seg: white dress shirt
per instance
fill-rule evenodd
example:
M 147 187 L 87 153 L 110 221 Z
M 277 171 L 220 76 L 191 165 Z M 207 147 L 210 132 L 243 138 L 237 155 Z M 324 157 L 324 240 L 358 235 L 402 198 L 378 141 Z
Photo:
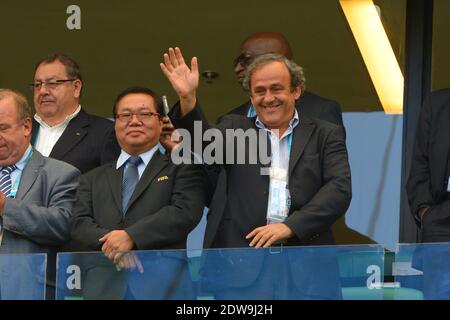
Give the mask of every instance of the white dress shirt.
M 39 129 L 35 144 L 35 149 L 39 151 L 43 155 L 48 157 L 50 154 L 54 146 L 57 142 L 61 136 L 71 120 L 77 116 L 81 109 L 81 106 L 79 105 L 75 112 L 67 116 L 64 121 L 59 124 L 52 126 L 50 126 L 44 122 L 42 118 L 37 114 L 34 115 L 34 119 L 40 124 Z

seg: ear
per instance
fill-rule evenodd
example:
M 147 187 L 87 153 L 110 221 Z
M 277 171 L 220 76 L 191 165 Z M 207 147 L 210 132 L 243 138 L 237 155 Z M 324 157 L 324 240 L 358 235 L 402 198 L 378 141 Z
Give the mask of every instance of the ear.
M 74 84 L 75 88 L 74 97 L 78 99 L 79 98 L 80 98 L 81 91 L 82 87 L 82 81 L 78 79 L 76 79 L 75 81 L 74 79 Z
M 158 118 L 159 122 L 158 135 L 160 136 L 162 132 L 163 126 L 163 122 L 162 117 L 160 117 Z
M 25 137 L 29 137 L 31 135 L 32 129 L 32 122 L 31 118 L 27 117 L 24 121 L 23 125 L 24 129 L 24 133 Z
M 300 86 L 297 86 L 294 90 L 294 94 L 295 100 L 299 99 L 300 95 L 301 97 L 302 91 L 302 90 Z
M 250 97 L 249 95 L 250 99 L 250 100 L 253 106 L 254 106 L 254 99 L 252 94 L 250 92 Z

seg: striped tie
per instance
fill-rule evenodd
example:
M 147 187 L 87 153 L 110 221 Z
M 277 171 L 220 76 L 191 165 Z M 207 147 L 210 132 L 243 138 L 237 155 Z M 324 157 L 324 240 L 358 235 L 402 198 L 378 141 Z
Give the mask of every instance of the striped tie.
M 12 166 L 2 167 L 0 171 L 0 190 L 6 197 L 10 197 L 11 193 L 12 185 L 11 175 L 10 175 L 17 167 L 14 165 L 10 165 Z
M 143 160 L 139 157 L 132 156 L 128 160 L 128 165 L 125 169 L 123 177 L 122 192 L 122 199 L 123 213 L 124 215 L 128 206 L 128 203 L 134 191 L 136 185 L 139 179 L 139 176 L 137 167 Z

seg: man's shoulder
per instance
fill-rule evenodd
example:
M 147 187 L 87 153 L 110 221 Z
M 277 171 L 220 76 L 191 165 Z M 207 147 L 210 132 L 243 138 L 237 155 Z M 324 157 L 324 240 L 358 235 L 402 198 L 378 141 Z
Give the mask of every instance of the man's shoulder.
M 49 172 L 56 175 L 56 174 L 67 173 L 73 173 L 80 174 L 80 172 L 77 168 L 72 165 L 68 163 L 54 158 L 43 156 L 39 151 L 35 150 L 33 152 L 32 158 L 29 160 L 37 163 L 42 164 L 42 166 L 46 168 L 50 168 Z
M 296 107 L 298 111 L 312 117 L 324 120 L 340 125 L 342 125 L 342 113 L 340 105 L 337 101 L 321 97 L 313 93 L 306 91 L 296 103 Z
M 95 177 L 100 177 L 105 176 L 109 174 L 109 172 L 115 171 L 116 169 L 117 160 L 114 160 L 94 168 L 90 170 L 83 174 L 85 177 L 89 177 L 95 179 L 97 178 Z
M 308 91 L 305 91 L 304 93 L 297 102 L 297 107 L 300 103 L 304 110 L 311 110 L 319 108 L 324 109 L 328 109 L 339 110 L 339 112 L 341 112 L 339 103 L 337 101 L 322 97 L 318 95 Z
M 237 107 L 236 107 L 230 111 L 226 114 L 224 115 L 229 115 L 233 114 L 236 115 L 247 115 L 248 110 L 249 106 L 249 101 L 248 101 L 244 103 Z
M 306 103 L 314 103 L 329 104 L 333 105 L 334 104 L 338 104 L 338 102 L 337 101 L 322 97 L 310 91 L 305 91 L 302 95 L 300 99 L 298 100 L 303 101 Z
M 236 129 L 240 128 L 245 129 L 254 127 L 255 117 L 247 117 L 246 115 L 236 114 L 227 114 L 220 118 L 218 124 L 223 127 L 226 128 L 236 128 Z
M 249 100 L 241 105 L 237 107 L 236 107 L 227 113 L 221 116 L 217 119 L 216 123 L 220 123 L 223 119 L 225 117 L 231 115 L 235 115 L 246 116 L 248 111 L 249 105 Z
M 331 131 L 339 127 L 341 127 L 340 126 L 334 123 L 318 118 L 305 114 L 299 114 L 300 122 L 309 122 L 313 124 L 318 128 L 322 129 L 323 130 L 329 130 Z
M 89 123 L 91 125 L 94 127 L 98 127 L 109 128 L 114 126 L 114 122 L 111 119 L 103 117 L 102 117 L 86 112 L 83 108 L 80 112 L 79 116 L 82 117 L 86 118 L 86 119 Z

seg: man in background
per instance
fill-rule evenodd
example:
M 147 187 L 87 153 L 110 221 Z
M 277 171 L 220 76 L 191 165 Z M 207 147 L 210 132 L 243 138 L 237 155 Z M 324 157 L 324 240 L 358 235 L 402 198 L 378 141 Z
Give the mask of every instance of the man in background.
M 35 69 L 34 81 L 31 85 L 34 93 L 34 103 L 36 111 L 33 122 L 32 145 L 45 156 L 47 156 L 64 161 L 76 167 L 83 173 L 101 165 L 117 159 L 120 150 L 114 132 L 114 122 L 88 113 L 80 106 L 80 100 L 83 84 L 80 68 L 76 61 L 62 53 L 55 53 L 49 55 L 38 62 Z
M 450 89 L 448 88 L 431 93 L 424 102 L 421 110 L 416 131 L 411 167 L 406 187 L 411 212 L 420 230 L 420 241 L 427 245 L 418 245 L 414 253 L 413 267 L 423 271 L 422 290 L 426 299 L 450 299 L 450 289 L 448 285 L 450 281 L 450 265 L 449 260 L 450 250 L 448 244 L 443 244 L 450 241 L 450 130 L 449 126 L 450 112 Z
M 291 60 L 293 56 L 290 44 L 284 35 L 278 32 L 257 32 L 247 37 L 242 43 L 239 49 L 238 55 L 234 61 L 234 71 L 237 77 L 238 82 L 242 85 L 246 70 L 250 63 L 257 57 L 263 54 L 274 53 L 282 55 Z M 332 123 L 337 124 L 343 127 L 342 114 L 340 106 L 336 101 L 323 98 L 303 89 L 301 96 L 296 101 L 296 109 L 310 117 L 328 121 Z M 228 114 L 239 114 L 251 117 L 255 115 L 255 111 L 249 99 L 243 104 L 230 111 Z

